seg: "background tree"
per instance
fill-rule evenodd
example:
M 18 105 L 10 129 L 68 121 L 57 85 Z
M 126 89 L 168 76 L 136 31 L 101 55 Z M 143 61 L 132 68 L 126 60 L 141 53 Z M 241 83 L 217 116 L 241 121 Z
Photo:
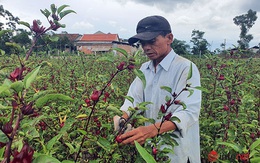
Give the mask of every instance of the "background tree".
M 249 47 L 249 43 L 253 38 L 254 37 L 250 34 L 248 34 L 249 29 L 252 27 L 257 19 L 256 12 L 257 14 L 257 12 L 250 9 L 247 13 L 248 14 L 239 15 L 241 16 L 236 16 L 233 20 L 236 25 L 240 27 L 241 32 L 240 33 L 240 40 L 237 41 L 241 49 L 245 49 Z
M 27 47 L 31 44 L 31 39 L 28 37 L 32 34 L 31 33 L 26 31 L 27 30 L 22 29 L 18 29 L 17 33 L 16 35 L 12 37 L 12 41 L 21 45 Z
M 2 36 L 1 34 L 0 45 L 1 49 L 5 51 L 6 54 L 10 54 L 11 52 L 11 51 L 10 47 L 5 44 L 6 42 L 10 42 L 10 41 L 13 36 L 13 32 L 11 32 L 16 30 L 16 25 L 18 24 L 19 18 L 12 15 L 12 13 L 7 10 L 4 9 L 3 5 L 0 5 L 0 17 L 3 17 L 3 22 L 0 22 L 0 31 L 5 30 L 10 30 L 9 32 L 5 32 Z
M 186 41 L 182 41 L 175 38 L 172 44 L 171 45 L 171 46 L 176 53 L 180 55 L 188 55 L 189 53 L 190 46 L 187 44 L 186 45 Z
M 208 52 L 208 48 L 207 48 L 209 44 L 206 39 L 203 38 L 205 32 L 197 30 L 193 30 L 192 33 L 191 38 L 192 36 L 191 42 L 195 45 L 192 48 L 192 53 L 195 55 L 202 55 L 207 53 Z

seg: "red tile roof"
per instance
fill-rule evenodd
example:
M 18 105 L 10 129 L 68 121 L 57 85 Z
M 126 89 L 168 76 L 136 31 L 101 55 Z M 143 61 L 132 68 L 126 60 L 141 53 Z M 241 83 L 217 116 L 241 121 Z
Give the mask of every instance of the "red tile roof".
M 112 41 L 110 42 L 114 41 L 118 41 L 119 39 L 118 35 L 116 34 L 85 34 L 81 37 L 80 41 L 98 41 L 96 42 L 101 41 Z

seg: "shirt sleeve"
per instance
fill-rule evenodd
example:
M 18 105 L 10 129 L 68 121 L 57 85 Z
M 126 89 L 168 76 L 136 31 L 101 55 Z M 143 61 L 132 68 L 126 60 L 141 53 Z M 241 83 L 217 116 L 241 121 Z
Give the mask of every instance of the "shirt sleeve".
M 201 104 L 201 91 L 193 87 L 200 86 L 200 75 L 198 70 L 195 64 L 192 63 L 192 76 L 187 82 L 188 73 L 189 75 L 190 66 L 188 66 L 183 70 L 179 80 L 176 88 L 177 88 L 175 93 L 178 94 L 182 89 L 186 87 L 186 84 L 192 84 L 187 88 L 193 90 L 192 96 L 188 90 L 184 91 L 178 96 L 176 100 L 180 100 L 180 102 L 182 102 L 186 105 L 186 109 L 184 109 L 182 105 L 177 104 L 173 104 L 170 108 L 171 113 L 172 111 L 172 116 L 175 116 L 180 119 L 180 122 L 176 121 L 173 121 L 177 127 L 177 128 L 180 133 L 180 135 L 184 137 L 188 128 L 198 121 L 200 112 Z

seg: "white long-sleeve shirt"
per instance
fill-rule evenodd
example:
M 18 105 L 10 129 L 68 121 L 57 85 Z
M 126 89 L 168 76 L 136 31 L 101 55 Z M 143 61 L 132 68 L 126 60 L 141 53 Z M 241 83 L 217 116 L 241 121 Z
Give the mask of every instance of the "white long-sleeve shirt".
M 146 87 L 144 88 L 141 80 L 137 76 L 130 86 L 127 96 L 130 96 L 134 98 L 134 102 L 133 104 L 126 99 L 124 103 L 121 107 L 121 110 L 129 114 L 128 110 L 129 106 L 134 107 L 139 103 L 146 101 L 147 102 L 151 102 L 153 103 L 148 105 L 148 109 L 145 113 L 145 117 L 152 118 L 156 120 L 156 122 L 161 122 L 161 119 L 157 119 L 160 108 L 162 104 L 165 104 L 165 97 L 167 96 L 171 97 L 171 94 L 165 90 L 164 90 L 159 87 L 164 86 L 171 87 L 172 91 L 177 94 L 185 87 L 187 83 L 191 83 L 191 87 L 200 86 L 200 75 L 198 70 L 195 64 L 188 60 L 178 55 L 173 50 L 156 66 L 156 72 L 152 61 L 145 62 L 140 69 L 144 74 L 146 81 Z M 173 131 L 179 137 L 174 139 L 180 144 L 174 147 L 174 154 L 169 154 L 169 159 L 170 157 L 172 163 L 187 163 L 188 157 L 190 162 L 191 163 L 200 163 L 200 147 L 199 124 L 199 117 L 201 105 L 201 91 L 194 88 L 194 93 L 189 97 L 189 91 L 184 91 L 177 99 L 186 104 L 187 108 L 186 107 L 185 111 L 181 105 L 171 105 L 168 111 L 172 113 L 172 116 L 177 116 L 180 120 L 180 122 L 174 122 L 179 130 Z M 192 77 L 187 81 L 191 63 L 192 63 Z

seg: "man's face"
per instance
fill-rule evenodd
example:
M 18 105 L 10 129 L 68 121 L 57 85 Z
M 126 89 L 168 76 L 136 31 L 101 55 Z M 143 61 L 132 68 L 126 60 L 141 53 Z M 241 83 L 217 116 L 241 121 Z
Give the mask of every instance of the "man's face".
M 173 40 L 173 35 L 170 33 L 165 36 L 160 35 L 153 39 L 148 41 L 141 40 L 139 41 L 141 44 L 145 54 L 149 57 L 149 59 L 154 61 L 155 65 L 158 65 L 165 56 L 170 52 L 171 48 L 171 46 L 170 46 Z

